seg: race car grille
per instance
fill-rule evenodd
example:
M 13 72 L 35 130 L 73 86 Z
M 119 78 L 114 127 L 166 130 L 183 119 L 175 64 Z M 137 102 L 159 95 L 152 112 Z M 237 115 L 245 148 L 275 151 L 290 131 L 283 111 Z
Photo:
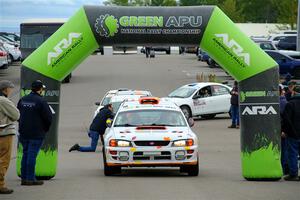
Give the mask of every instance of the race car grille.
M 165 151 L 161 151 L 163 152 L 155 152 L 152 156 L 150 152 L 150 155 L 149 152 L 134 152 L 133 156 L 133 160 L 137 161 L 138 160 L 171 160 L 171 152 Z
M 171 141 L 134 141 L 135 145 L 138 146 L 168 146 L 170 142 Z

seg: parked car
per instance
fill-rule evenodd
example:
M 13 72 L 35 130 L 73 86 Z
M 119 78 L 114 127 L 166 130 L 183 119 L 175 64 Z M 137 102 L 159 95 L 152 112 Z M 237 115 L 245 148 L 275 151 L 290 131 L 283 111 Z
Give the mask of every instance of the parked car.
M 170 100 L 179 106 L 182 110 L 186 118 L 195 117 L 200 116 L 205 119 L 210 119 L 214 118 L 218 114 L 225 113 L 229 113 L 230 109 L 230 100 L 231 96 L 230 94 L 231 88 L 228 86 L 223 84 L 210 82 L 202 82 L 200 83 L 192 83 L 178 88 L 169 94 L 166 98 Z
M 6 69 L 8 66 L 8 56 L 6 51 L 4 47 L 2 46 L 0 46 L 0 69 Z
M 271 41 L 265 40 L 261 40 L 253 39 L 253 40 L 261 49 L 266 50 L 277 50 L 277 48 L 273 42 Z
M 292 35 L 294 36 L 288 36 L 284 38 L 283 38 L 278 42 L 278 46 L 277 44 L 278 49 L 287 50 L 291 50 L 296 51 L 296 45 L 297 39 L 297 35 Z
M 0 36 L 5 36 L 11 39 L 16 42 L 20 43 L 20 36 L 14 33 L 0 32 Z
M 3 41 L 0 37 L 0 42 L 8 53 L 9 61 L 9 65 L 12 62 L 21 60 L 21 51 L 20 51 L 18 46 L 13 44 L 13 43 L 6 42 L 4 39 Z
M 133 101 L 128 101 L 121 104 L 120 108 L 115 117 L 112 124 L 107 124 L 108 127 L 105 132 L 104 139 L 104 149 L 103 153 L 104 171 L 104 175 L 109 176 L 121 173 L 123 168 L 130 167 L 149 167 L 149 169 L 156 167 L 175 167 L 180 168 L 180 173 L 185 173 L 189 176 L 198 176 L 199 172 L 199 163 L 198 140 L 197 136 L 191 128 L 194 124 L 193 119 L 186 119 L 179 107 L 174 104 L 173 102 L 153 97 L 146 97 Z
M 269 36 L 268 40 L 273 42 L 275 45 L 276 46 L 278 45 L 279 41 L 289 36 L 297 36 L 294 34 L 273 34 Z
M 284 54 L 277 51 L 269 50 L 264 51 L 277 62 L 279 66 L 279 69 L 280 75 L 284 75 L 288 73 L 292 75 L 292 76 L 296 78 L 300 78 L 300 60 L 295 59 L 289 56 Z
M 0 35 L 0 40 L 4 42 L 8 43 L 17 47 L 21 46 L 20 45 L 20 43 L 15 41 L 7 36 L 3 35 Z
M 207 52 L 206 52 L 199 48 L 198 51 L 198 61 L 207 62 L 208 65 L 208 61 L 210 57 Z

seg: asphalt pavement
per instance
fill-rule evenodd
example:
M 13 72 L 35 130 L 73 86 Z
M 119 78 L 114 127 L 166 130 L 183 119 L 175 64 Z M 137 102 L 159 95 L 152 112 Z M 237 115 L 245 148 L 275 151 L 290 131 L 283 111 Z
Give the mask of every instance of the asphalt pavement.
M 295 200 L 300 198 L 300 182 L 286 182 L 282 180 L 277 182 L 251 182 L 244 180 L 241 174 L 239 130 L 226 128 L 231 123 L 228 115 L 220 115 L 212 120 L 205 120 L 197 119 L 193 129 L 199 138 L 200 162 L 200 173 L 198 177 L 188 177 L 182 174 L 176 169 L 165 170 L 161 169 L 127 169 L 120 175 L 112 177 L 105 177 L 103 173 L 103 166 L 100 146 L 95 153 L 68 152 L 69 147 L 76 143 L 87 146 L 89 142 L 86 131 L 91 121 L 95 108 L 94 102 L 99 101 L 107 90 L 123 87 L 150 90 L 154 96 L 164 97 L 173 90 L 182 85 L 196 81 L 196 74 L 202 72 L 206 74 L 214 73 L 223 79 L 230 78 L 220 69 L 210 69 L 204 63 L 197 61 L 196 55 L 181 55 L 175 54 L 169 55 L 159 54 L 153 59 L 147 59 L 142 55 L 115 55 L 107 54 L 103 56 L 99 55 L 92 55 L 74 71 L 71 83 L 62 85 L 59 136 L 59 161 L 57 175 L 51 181 L 46 181 L 43 186 L 29 187 L 20 186 L 20 181 L 16 174 L 15 163 L 16 147 L 7 176 L 7 184 L 15 190 L 14 194 L 7 196 L 0 196 L 0 200 L 87 200 L 126 199 L 130 200 L 137 199 L 159 199 L 235 200 Z M 0 79 L 9 79 L 19 86 L 19 66 L 15 65 L 4 71 L 0 71 Z M 14 101 L 18 101 L 18 95 L 13 97 Z

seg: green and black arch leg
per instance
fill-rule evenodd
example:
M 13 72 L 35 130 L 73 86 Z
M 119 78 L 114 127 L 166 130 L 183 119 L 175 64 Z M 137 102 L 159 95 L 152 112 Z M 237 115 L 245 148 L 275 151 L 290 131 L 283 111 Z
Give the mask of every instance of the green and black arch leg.
M 49 105 L 53 115 L 53 119 L 52 124 L 49 131 L 46 135 L 45 139 L 37 158 L 36 166 L 35 171 L 37 179 L 41 179 L 46 180 L 50 179 L 54 177 L 56 173 L 58 154 L 58 132 L 59 116 L 60 94 L 60 90 L 61 82 L 47 77 L 30 69 L 26 67 L 21 67 L 21 96 L 25 96 L 31 92 L 31 83 L 36 80 L 41 80 L 47 87 L 45 91 L 44 96 Z M 21 143 L 18 143 L 17 158 L 17 172 L 18 176 L 21 176 L 21 164 L 23 152 Z
M 221 66 L 239 82 L 240 101 L 241 141 L 241 160 L 243 177 L 248 180 L 279 180 L 282 176 L 282 170 L 280 160 L 280 133 L 279 96 L 278 91 L 279 75 L 277 63 L 272 59 L 234 25 L 234 24 L 220 9 L 215 8 L 209 21 L 200 45 L 200 47 L 207 51 Z

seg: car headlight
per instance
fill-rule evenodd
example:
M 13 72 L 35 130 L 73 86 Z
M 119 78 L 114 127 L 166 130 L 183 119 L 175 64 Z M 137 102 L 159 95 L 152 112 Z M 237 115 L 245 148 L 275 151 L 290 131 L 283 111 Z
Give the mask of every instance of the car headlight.
M 127 147 L 131 146 L 129 141 L 123 141 L 121 140 L 117 142 L 117 145 L 120 147 Z
M 173 146 L 180 147 L 189 146 L 193 146 L 194 144 L 194 140 L 192 139 L 189 139 L 185 140 L 178 140 L 173 142 Z
M 131 145 L 132 144 L 128 141 L 122 140 L 111 139 L 109 142 L 109 146 L 114 147 L 130 147 Z

